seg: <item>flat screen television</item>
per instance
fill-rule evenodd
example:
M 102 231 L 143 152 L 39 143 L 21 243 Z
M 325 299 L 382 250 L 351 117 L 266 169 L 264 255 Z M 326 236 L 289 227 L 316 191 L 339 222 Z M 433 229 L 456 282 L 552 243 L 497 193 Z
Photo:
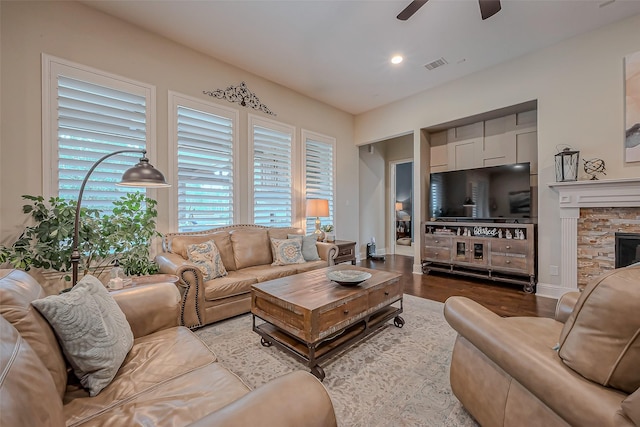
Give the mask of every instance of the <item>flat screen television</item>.
M 430 173 L 430 203 L 431 217 L 443 220 L 465 219 L 484 220 L 522 219 L 531 217 L 531 200 L 530 167 L 529 162 L 463 170 Z

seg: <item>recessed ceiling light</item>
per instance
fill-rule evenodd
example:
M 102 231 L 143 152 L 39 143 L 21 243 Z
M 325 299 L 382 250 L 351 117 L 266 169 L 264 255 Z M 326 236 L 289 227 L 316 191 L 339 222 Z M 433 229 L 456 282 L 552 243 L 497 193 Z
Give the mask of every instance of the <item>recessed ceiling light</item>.
M 396 55 L 391 58 L 391 63 L 396 65 L 401 63 L 403 61 L 403 57 L 400 55 Z

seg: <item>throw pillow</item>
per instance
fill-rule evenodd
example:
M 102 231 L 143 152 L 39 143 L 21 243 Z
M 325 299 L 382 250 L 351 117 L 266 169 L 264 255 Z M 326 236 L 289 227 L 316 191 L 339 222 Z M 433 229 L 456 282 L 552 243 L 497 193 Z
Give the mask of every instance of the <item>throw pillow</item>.
M 301 241 L 297 239 L 279 239 L 271 238 L 271 241 L 273 260 L 272 266 L 295 264 L 304 263 L 305 260 L 302 254 L 302 250 Z
M 220 277 L 226 276 L 227 272 L 221 258 L 220 252 L 213 240 L 202 243 L 189 245 L 187 248 L 188 259 L 196 265 L 202 271 L 205 281 L 211 280 Z
M 90 396 L 95 396 L 112 381 L 132 346 L 134 338 L 130 327 L 124 314 L 102 283 L 95 277 L 87 275 L 69 292 L 58 295 L 54 295 L 33 301 L 32 305 L 45 317 L 57 335 L 68 361 L 83 387 L 88 389 Z
M 307 261 L 316 261 L 321 259 L 318 253 L 317 244 L 317 237 L 314 235 L 305 236 L 301 235 L 295 235 L 289 234 L 288 237 L 290 239 L 297 239 L 301 240 L 302 246 L 302 254 L 306 262 Z

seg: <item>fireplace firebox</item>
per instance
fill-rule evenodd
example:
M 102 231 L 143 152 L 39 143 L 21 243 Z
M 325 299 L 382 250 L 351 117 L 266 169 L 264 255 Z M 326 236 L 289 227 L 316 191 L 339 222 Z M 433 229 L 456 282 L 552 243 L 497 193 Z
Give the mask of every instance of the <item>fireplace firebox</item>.
M 640 262 L 640 233 L 625 233 L 615 232 L 615 268 L 621 268 L 635 263 Z

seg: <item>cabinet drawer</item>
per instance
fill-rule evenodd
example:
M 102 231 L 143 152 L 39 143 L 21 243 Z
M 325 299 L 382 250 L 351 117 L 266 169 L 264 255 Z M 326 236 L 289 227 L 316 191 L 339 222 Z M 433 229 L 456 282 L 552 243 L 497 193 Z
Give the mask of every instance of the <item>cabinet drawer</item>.
M 318 321 L 318 330 L 330 333 L 338 329 L 337 326 L 343 327 L 351 323 L 354 318 L 368 309 L 368 296 L 366 294 L 360 296 L 319 314 Z
M 503 239 L 497 239 L 491 242 L 491 251 L 493 252 L 521 254 L 526 254 L 528 249 L 528 242 L 523 240 Z
M 442 247 L 449 248 L 452 243 L 452 237 L 448 236 L 439 236 L 428 234 L 424 236 L 424 246 L 435 247 Z
M 446 247 L 439 248 L 435 247 L 424 247 L 424 259 L 429 260 L 449 262 L 451 258 L 451 252 L 450 248 Z
M 392 300 L 402 294 L 400 281 L 390 284 L 386 285 L 382 287 L 371 291 L 369 295 L 369 308 L 375 308 L 379 305 Z
M 499 255 L 492 252 L 491 259 L 491 267 L 498 269 L 508 269 L 521 271 L 528 274 L 528 266 L 527 259 L 523 256 L 513 256 Z

